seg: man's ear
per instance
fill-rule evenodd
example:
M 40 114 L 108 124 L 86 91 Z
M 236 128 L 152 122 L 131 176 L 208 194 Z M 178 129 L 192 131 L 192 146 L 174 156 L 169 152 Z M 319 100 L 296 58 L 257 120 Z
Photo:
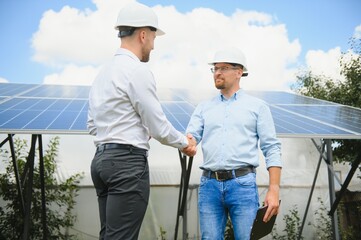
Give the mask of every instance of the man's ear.
M 139 32 L 138 37 L 140 42 L 143 43 L 145 42 L 146 35 L 146 31 L 144 29 L 140 29 Z
M 239 74 L 239 77 L 240 79 L 243 75 L 243 69 L 239 69 L 238 76 Z

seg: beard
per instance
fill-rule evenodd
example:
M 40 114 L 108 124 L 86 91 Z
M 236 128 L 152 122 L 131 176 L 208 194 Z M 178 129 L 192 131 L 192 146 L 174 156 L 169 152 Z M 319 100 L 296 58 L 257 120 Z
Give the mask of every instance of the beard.
M 140 62 L 148 62 L 150 59 L 150 51 L 149 51 L 145 49 L 143 49 L 142 52 L 142 56 L 140 60 L 142 61 Z
M 225 87 L 224 81 L 217 81 L 217 78 L 215 81 L 215 86 L 216 88 L 221 90 L 222 89 L 226 88 Z

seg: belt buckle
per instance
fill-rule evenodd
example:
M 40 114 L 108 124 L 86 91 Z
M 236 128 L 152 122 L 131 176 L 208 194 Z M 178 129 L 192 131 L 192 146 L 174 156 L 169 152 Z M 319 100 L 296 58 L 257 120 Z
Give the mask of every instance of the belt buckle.
M 218 176 L 218 172 L 216 170 L 215 172 L 216 180 L 219 181 L 220 180 Z
M 219 172 L 215 171 L 214 173 L 215 173 L 216 180 L 221 181 L 227 180 L 227 177 L 226 179 L 225 174 L 228 172 L 220 171 Z

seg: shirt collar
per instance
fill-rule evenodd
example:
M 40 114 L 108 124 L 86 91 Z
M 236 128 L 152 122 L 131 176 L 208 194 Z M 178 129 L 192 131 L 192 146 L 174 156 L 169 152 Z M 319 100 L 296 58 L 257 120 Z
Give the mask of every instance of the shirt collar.
M 243 89 L 240 89 L 236 92 L 228 99 L 223 96 L 224 95 L 220 93 L 219 98 L 222 101 L 226 101 L 231 100 L 236 101 L 239 97 L 244 92 Z
M 118 55 L 126 55 L 134 59 L 135 60 L 140 61 L 140 60 L 134 53 L 127 49 L 123 48 L 118 48 L 115 54 L 115 56 Z

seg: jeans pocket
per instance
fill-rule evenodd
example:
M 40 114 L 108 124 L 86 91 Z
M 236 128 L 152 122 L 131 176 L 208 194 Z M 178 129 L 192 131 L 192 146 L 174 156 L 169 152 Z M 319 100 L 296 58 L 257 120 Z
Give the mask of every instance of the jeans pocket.
M 202 186 L 206 184 L 208 182 L 209 178 L 204 176 L 201 176 L 200 181 L 200 186 Z
M 235 179 L 237 183 L 238 184 L 242 186 L 255 186 L 256 184 L 256 174 L 254 173 L 249 173 L 243 176 L 238 177 Z

